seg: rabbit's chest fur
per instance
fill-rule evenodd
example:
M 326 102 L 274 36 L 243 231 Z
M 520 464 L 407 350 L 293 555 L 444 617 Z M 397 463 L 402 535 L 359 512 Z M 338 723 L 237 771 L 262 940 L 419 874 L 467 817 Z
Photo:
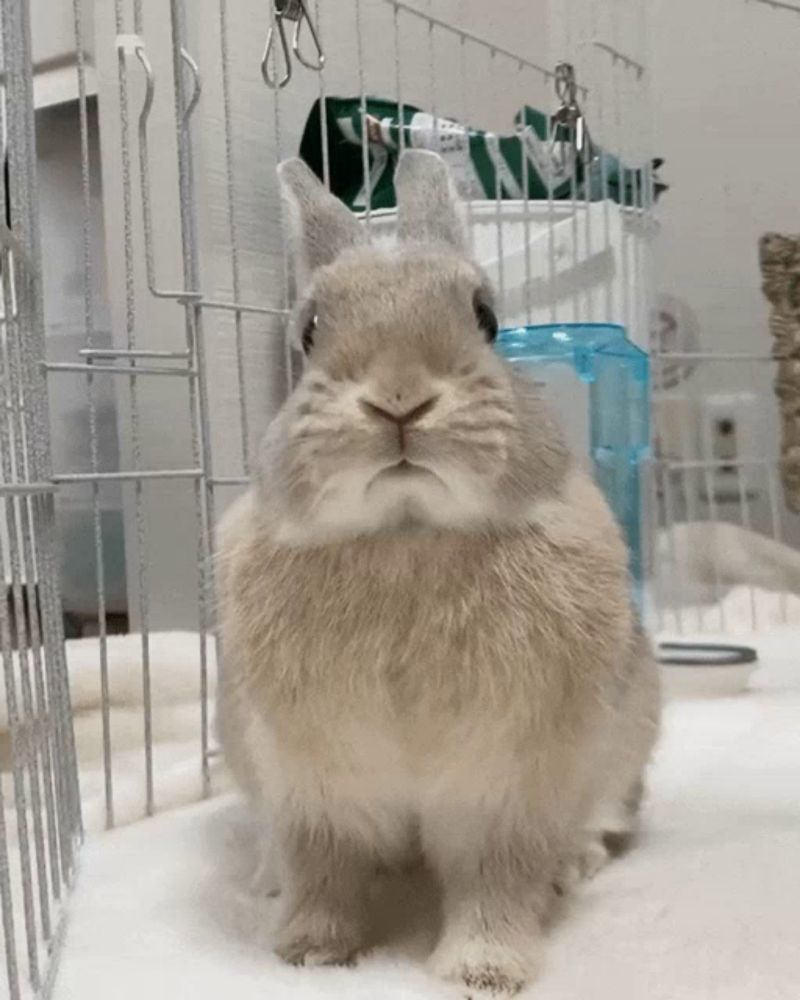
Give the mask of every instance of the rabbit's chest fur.
M 558 517 L 513 530 L 466 533 L 421 530 L 373 536 L 315 548 L 278 548 L 255 516 L 245 514 L 226 538 L 221 586 L 225 650 L 237 663 L 232 683 L 278 727 L 283 719 L 306 719 L 317 727 L 371 724 L 402 742 L 420 748 L 464 723 L 509 729 L 578 724 L 597 705 L 612 699 L 617 675 L 623 670 L 633 630 L 622 550 L 612 524 L 609 532 L 560 531 Z

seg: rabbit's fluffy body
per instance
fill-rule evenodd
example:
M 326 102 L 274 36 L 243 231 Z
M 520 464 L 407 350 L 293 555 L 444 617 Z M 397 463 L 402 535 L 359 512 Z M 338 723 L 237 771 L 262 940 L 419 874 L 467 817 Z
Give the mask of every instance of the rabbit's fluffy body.
M 304 259 L 310 265 L 309 296 L 298 308 L 298 324 L 312 324 L 314 339 L 309 369 L 266 434 L 255 484 L 229 511 L 219 531 L 219 593 L 224 659 L 218 724 L 228 762 L 241 784 L 274 815 L 283 870 L 284 912 L 277 948 L 288 960 L 309 963 L 347 961 L 369 942 L 363 904 L 375 864 L 396 865 L 421 852 L 443 884 L 444 929 L 432 961 L 437 972 L 474 990 L 514 993 L 534 972 L 536 947 L 558 880 L 590 850 L 602 857 L 602 834 L 629 835 L 658 721 L 657 675 L 630 603 L 626 550 L 598 488 L 569 455 L 557 428 L 533 389 L 494 354 L 476 321 L 475 297 L 489 295 L 482 274 L 447 237 L 457 232 L 441 161 L 413 153 L 406 165 L 406 214 L 400 177 L 401 232 L 413 233 L 415 211 L 426 241 L 379 253 L 361 244 L 361 233 L 294 163 L 282 177 L 299 206 Z

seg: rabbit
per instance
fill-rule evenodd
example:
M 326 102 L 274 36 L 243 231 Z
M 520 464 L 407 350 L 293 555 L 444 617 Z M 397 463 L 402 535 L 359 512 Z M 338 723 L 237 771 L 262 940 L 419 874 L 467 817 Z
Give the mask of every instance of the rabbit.
M 631 839 L 659 718 L 658 680 L 652 654 L 631 604 L 626 548 L 604 497 L 573 457 L 533 383 L 514 371 L 491 347 L 498 328 L 488 279 L 470 257 L 452 177 L 437 153 L 408 149 L 397 165 L 398 246 L 371 248 L 366 228 L 296 159 L 279 165 L 280 182 L 290 209 L 293 273 L 301 295 L 293 316 L 294 335 L 307 360 L 298 384 L 265 433 L 252 486 L 226 513 L 218 532 L 220 628 L 224 660 L 218 712 L 221 744 L 235 777 L 271 819 L 282 869 L 282 906 L 275 951 L 291 964 L 348 964 L 370 945 L 365 903 L 373 873 L 421 854 L 442 889 L 443 928 L 429 963 L 435 974 L 460 985 L 465 995 L 513 995 L 537 975 L 543 932 L 557 898 L 577 875 L 590 873 Z

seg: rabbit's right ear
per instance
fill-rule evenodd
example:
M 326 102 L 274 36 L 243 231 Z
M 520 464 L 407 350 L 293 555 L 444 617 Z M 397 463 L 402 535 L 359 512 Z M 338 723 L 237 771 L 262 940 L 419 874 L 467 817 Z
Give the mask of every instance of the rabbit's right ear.
M 281 189 L 289 206 L 289 224 L 295 269 L 301 282 L 305 282 L 314 270 L 331 262 L 346 248 L 366 243 L 366 235 L 364 229 L 350 210 L 324 187 L 310 168 L 298 157 L 279 163 L 278 172 Z
M 406 149 L 400 156 L 394 179 L 398 205 L 398 234 L 401 242 L 444 244 L 467 253 L 468 242 L 460 210 L 460 203 L 451 171 L 442 157 L 433 151 L 421 149 Z

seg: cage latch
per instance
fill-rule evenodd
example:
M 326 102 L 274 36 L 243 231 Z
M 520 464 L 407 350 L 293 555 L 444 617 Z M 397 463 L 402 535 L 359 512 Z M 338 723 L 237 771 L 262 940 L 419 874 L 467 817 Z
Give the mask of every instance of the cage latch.
M 261 73 L 266 85 L 273 89 L 281 89 L 289 83 L 292 75 L 291 52 L 304 67 L 317 72 L 321 71 L 325 63 L 325 56 L 316 29 L 310 16 L 304 0 L 274 0 L 273 19 L 268 32 L 264 52 L 261 63 Z M 284 64 L 283 76 L 278 77 L 276 71 L 270 69 L 270 63 L 273 58 L 277 61 L 277 55 L 275 51 L 277 33 Z M 313 48 L 312 54 L 308 57 L 304 55 L 301 46 L 301 33 L 304 22 L 311 37 Z M 294 22 L 290 51 L 285 21 Z
M 560 165 L 563 171 L 568 167 L 567 158 L 567 148 L 571 147 L 574 157 L 581 158 L 590 147 L 590 139 L 583 112 L 577 100 L 578 89 L 574 68 L 570 63 L 562 62 L 555 67 L 555 89 L 560 105 L 551 120 L 551 146 L 554 152 L 558 144 L 560 148 Z

